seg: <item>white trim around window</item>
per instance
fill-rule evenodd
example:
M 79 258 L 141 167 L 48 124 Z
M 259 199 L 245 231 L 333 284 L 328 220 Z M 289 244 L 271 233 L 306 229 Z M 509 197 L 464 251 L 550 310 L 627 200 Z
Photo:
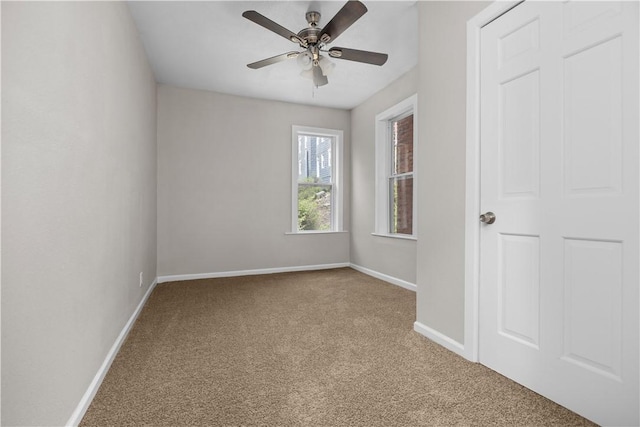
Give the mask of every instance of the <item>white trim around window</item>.
M 291 211 L 291 232 L 285 234 L 323 234 L 328 233 L 343 232 L 343 208 L 344 204 L 343 195 L 343 131 L 339 130 L 293 125 L 292 130 L 292 171 L 291 192 L 292 196 Z M 330 155 L 319 160 L 319 166 L 323 162 L 331 165 L 331 180 L 330 184 L 331 188 L 331 226 L 329 230 L 299 230 L 298 223 L 298 196 L 299 158 L 299 148 L 298 143 L 299 137 L 304 135 L 331 138 L 332 142 Z
M 417 186 L 418 168 L 417 164 L 418 154 L 418 116 L 417 93 L 386 110 L 376 115 L 375 123 L 375 225 L 373 235 L 378 236 L 415 240 L 417 236 Z M 390 126 L 393 121 L 413 114 L 413 169 L 412 173 L 413 183 L 412 235 L 392 233 L 390 229 L 390 210 L 389 179 L 391 175 L 391 165 L 392 159 Z

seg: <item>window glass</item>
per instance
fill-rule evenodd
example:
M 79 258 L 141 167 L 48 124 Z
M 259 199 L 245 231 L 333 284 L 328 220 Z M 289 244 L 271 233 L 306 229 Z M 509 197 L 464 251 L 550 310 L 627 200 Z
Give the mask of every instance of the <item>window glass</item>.
M 390 222 L 389 227 L 391 233 L 413 235 L 413 220 L 412 216 L 413 208 L 413 176 L 399 176 L 390 178 L 390 189 L 389 193 L 390 207 Z
M 314 133 L 307 128 L 294 127 L 294 154 L 297 154 L 296 164 L 294 171 L 294 217 L 298 218 L 293 230 L 297 232 L 316 231 L 339 231 L 337 204 L 337 191 L 335 170 L 336 148 L 341 132 L 336 131 L 317 129 L 323 133 Z
M 298 183 L 332 183 L 332 168 L 329 159 L 331 155 L 333 138 L 308 135 L 298 135 Z
M 416 225 L 414 221 L 417 206 L 414 202 L 416 193 L 415 146 L 416 134 L 417 95 L 414 95 L 376 115 L 376 137 L 375 216 L 375 234 L 403 238 L 416 238 Z
M 413 171 L 413 114 L 406 117 L 392 121 L 392 174 L 399 174 Z
M 390 142 L 391 153 L 390 160 L 391 172 L 389 180 L 389 233 L 413 235 L 413 113 L 403 117 L 389 120 L 391 133 Z

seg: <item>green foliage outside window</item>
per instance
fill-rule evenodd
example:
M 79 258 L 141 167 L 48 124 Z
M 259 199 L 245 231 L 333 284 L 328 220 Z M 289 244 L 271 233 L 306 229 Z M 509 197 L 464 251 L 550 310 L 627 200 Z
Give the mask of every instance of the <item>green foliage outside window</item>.
M 320 185 L 298 185 L 298 229 L 306 231 L 325 231 L 331 229 L 331 187 Z

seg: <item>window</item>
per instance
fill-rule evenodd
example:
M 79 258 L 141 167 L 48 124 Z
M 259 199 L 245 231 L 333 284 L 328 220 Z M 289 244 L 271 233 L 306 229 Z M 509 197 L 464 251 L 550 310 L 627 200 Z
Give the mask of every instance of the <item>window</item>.
M 292 231 L 297 233 L 310 232 L 323 232 L 342 231 L 342 197 L 340 189 L 342 144 L 343 131 L 293 126 L 293 152 L 292 219 Z
M 417 129 L 417 124 L 415 119 L 417 108 L 417 96 L 414 95 L 376 116 L 376 229 L 374 234 L 387 236 L 416 238 L 416 225 L 414 221 L 416 217 L 416 165 L 415 161 Z

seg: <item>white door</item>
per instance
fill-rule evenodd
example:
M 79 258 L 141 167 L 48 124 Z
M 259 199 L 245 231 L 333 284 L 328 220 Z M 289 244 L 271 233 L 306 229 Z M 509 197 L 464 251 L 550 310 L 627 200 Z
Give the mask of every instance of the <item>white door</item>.
M 530 2 L 526 1 L 484 27 L 481 33 L 481 212 L 495 212 L 495 223 L 480 225 L 479 362 L 598 423 L 609 425 L 639 425 L 639 221 L 639 131 L 638 2 Z

